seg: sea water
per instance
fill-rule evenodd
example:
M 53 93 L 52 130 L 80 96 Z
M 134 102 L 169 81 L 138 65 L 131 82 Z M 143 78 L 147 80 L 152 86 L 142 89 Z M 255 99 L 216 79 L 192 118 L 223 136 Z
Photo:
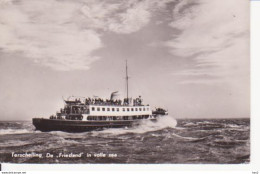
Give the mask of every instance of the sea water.
M 143 121 L 139 126 L 128 128 L 117 128 L 105 129 L 101 131 L 95 131 L 80 133 L 68 133 L 59 131 L 45 132 L 36 131 L 31 122 L 25 121 L 0 121 L 0 163 L 52 163 L 104 163 L 155 164 L 159 163 L 180 164 L 228 164 L 249 163 L 250 159 L 250 119 L 185 119 L 177 120 L 170 116 L 159 117 L 158 122 Z

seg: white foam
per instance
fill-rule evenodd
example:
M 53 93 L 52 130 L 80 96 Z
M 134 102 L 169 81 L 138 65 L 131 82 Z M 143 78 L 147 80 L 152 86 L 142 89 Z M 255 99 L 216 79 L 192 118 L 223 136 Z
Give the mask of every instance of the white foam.
M 225 126 L 232 128 L 241 128 L 241 126 L 233 124 L 228 124 Z

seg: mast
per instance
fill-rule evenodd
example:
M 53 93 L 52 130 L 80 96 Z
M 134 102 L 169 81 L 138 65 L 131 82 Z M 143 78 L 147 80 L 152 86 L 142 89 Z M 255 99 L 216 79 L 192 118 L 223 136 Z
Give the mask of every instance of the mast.
M 129 105 L 129 100 L 128 97 L 129 99 L 128 92 L 128 82 L 129 76 L 128 78 L 128 73 L 127 60 L 126 61 L 126 81 L 127 95 L 127 102 Z

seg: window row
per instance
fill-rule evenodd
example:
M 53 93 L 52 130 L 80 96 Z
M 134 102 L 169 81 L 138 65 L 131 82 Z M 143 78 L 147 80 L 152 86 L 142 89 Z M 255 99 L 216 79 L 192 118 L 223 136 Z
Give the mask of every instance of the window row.
M 130 111 L 134 112 L 135 111 L 149 111 L 149 108 L 144 108 L 146 107 L 140 108 L 106 108 L 102 107 L 104 108 L 96 107 L 92 107 L 91 110 L 94 111 L 102 111 L 100 110 L 105 111 L 109 111 L 116 112 L 114 111 L 119 112 L 120 110 L 124 112 L 126 111 L 130 112 Z
M 149 117 L 149 115 L 142 115 L 138 116 L 89 116 L 88 115 L 87 120 L 104 120 L 108 121 L 115 120 L 129 120 L 144 119 L 148 119 Z

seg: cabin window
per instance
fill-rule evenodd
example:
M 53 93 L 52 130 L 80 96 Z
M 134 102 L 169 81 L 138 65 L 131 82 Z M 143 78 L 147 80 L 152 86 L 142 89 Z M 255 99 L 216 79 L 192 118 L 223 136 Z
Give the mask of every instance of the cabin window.
M 131 108 L 131 111 L 134 111 L 134 108 Z
M 100 111 L 100 107 L 97 107 L 97 111 Z
M 107 108 L 107 111 L 110 111 L 110 108 Z
M 147 108 L 147 111 L 149 111 L 149 108 Z
M 135 108 L 135 111 L 138 111 L 138 108 Z
M 119 112 L 119 108 L 117 108 L 117 112 Z
M 143 111 L 145 111 L 145 108 L 143 108 Z
M 124 111 L 125 111 L 125 108 L 121 109 Z
M 127 111 L 129 111 L 129 108 L 127 108 Z
M 95 107 L 92 107 L 92 111 L 95 111 Z
M 102 108 L 102 111 L 105 111 L 105 108 Z
M 139 108 L 139 111 L 142 111 L 142 108 Z
M 115 110 L 115 108 L 112 108 L 113 113 Z

